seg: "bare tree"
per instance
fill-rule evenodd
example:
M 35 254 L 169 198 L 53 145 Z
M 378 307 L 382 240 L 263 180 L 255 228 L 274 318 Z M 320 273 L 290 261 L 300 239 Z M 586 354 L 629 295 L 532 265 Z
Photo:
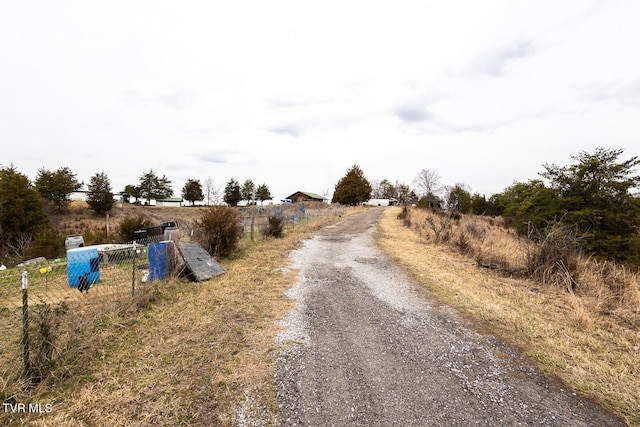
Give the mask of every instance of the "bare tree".
M 434 207 L 433 202 L 436 201 L 443 188 L 440 183 L 441 177 L 436 170 L 428 169 L 422 169 L 417 175 L 414 180 L 414 184 L 418 189 L 422 196 L 427 197 L 429 207 Z
M 5 242 L 6 247 L 17 259 L 22 260 L 29 250 L 31 246 L 33 239 L 33 232 L 23 232 L 17 234 L 10 239 Z
M 421 195 L 426 196 L 430 193 L 433 195 L 438 195 L 442 191 L 442 187 L 440 183 L 441 177 L 436 170 L 430 169 L 422 169 L 417 175 L 414 180 L 414 184 L 417 188 Z
M 221 186 L 215 186 L 213 179 L 209 176 L 205 181 L 205 189 L 206 205 L 219 205 L 221 201 Z
M 407 206 L 411 201 L 413 197 L 413 192 L 408 185 L 404 184 L 397 180 L 396 179 L 393 189 L 393 197 L 397 200 L 399 204 Z
M 393 198 L 395 189 L 393 184 L 387 179 L 383 179 L 381 180 L 376 180 L 372 181 L 373 194 L 373 198 L 382 199 L 386 199 Z

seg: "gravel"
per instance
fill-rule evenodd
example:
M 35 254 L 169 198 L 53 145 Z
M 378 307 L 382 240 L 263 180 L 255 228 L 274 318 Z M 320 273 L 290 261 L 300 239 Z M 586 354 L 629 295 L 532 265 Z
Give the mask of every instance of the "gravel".
M 546 378 L 515 351 L 494 337 L 480 334 L 452 309 L 434 304 L 424 290 L 418 288 L 373 245 L 374 226 L 382 212 L 383 208 L 374 208 L 345 219 L 337 225 L 326 228 L 292 255 L 294 265 L 299 271 L 297 282 L 288 293 L 297 300 L 297 309 L 282 321 L 286 329 L 277 337 L 282 349 L 275 377 L 281 425 L 336 426 L 602 426 L 623 426 L 621 422 L 592 402 L 566 390 L 561 383 Z

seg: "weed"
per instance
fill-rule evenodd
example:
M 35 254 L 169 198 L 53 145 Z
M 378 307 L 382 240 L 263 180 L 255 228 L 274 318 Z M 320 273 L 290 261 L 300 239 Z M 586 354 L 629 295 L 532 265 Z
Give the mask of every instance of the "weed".
M 434 234 L 434 242 L 439 243 L 442 239 L 444 231 L 450 228 L 451 221 L 452 217 L 447 215 L 430 215 L 425 218 L 425 222 L 427 223 Z M 446 242 L 449 238 L 447 235 L 445 239 Z
M 463 232 L 456 237 L 455 244 L 457 248 L 461 253 L 465 254 L 469 252 L 471 248 L 470 242 L 468 236 Z
M 119 235 L 122 241 L 129 242 L 134 240 L 134 235 L 135 231 L 140 229 L 151 225 L 151 222 L 145 217 L 141 215 L 133 216 L 127 215 L 120 223 L 118 230 Z
M 268 216 L 267 221 L 263 230 L 263 235 L 272 237 L 279 238 L 283 237 L 284 233 L 284 229 L 285 221 L 284 217 L 276 215 Z
M 241 222 L 241 212 L 237 209 L 225 206 L 214 206 L 205 211 L 200 219 L 198 226 L 201 227 L 201 233 L 197 237 L 203 247 L 212 255 L 221 258 L 229 257 L 238 247 L 239 242 L 243 235 L 244 231 Z
M 30 335 L 31 361 L 30 359 L 32 379 L 37 382 L 40 382 L 50 374 L 55 365 L 55 360 L 59 346 L 60 327 L 63 316 L 67 313 L 68 307 L 64 302 L 53 307 L 45 302 L 31 307 L 32 315 L 31 320 L 32 331 Z

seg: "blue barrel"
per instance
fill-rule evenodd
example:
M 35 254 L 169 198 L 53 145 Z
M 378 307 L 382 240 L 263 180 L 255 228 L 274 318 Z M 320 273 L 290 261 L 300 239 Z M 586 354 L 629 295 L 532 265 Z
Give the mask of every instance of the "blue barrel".
M 80 283 L 92 285 L 100 280 L 99 257 L 97 248 L 91 247 L 81 247 L 79 248 L 71 249 L 67 251 L 67 261 L 68 279 L 70 287 L 78 287 Z
M 169 272 L 169 249 L 170 241 L 163 241 L 149 244 L 148 250 L 149 272 L 149 280 L 152 282 L 167 279 Z

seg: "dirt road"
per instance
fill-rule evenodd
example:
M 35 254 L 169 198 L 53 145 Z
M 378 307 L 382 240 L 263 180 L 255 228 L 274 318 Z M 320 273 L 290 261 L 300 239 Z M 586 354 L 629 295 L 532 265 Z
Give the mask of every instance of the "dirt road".
M 548 380 L 507 346 L 491 336 L 481 335 L 451 309 L 437 306 L 423 290 L 419 289 L 373 246 L 373 233 L 384 208 L 373 208 L 325 229 L 293 254 L 295 268 L 299 269 L 298 281 L 289 292 L 297 301 L 297 308 L 285 321 L 285 329 L 279 337 L 283 347 L 276 376 L 281 425 L 338 426 L 466 426 L 479 425 L 502 426 L 618 426 L 622 424 L 599 407 Z

